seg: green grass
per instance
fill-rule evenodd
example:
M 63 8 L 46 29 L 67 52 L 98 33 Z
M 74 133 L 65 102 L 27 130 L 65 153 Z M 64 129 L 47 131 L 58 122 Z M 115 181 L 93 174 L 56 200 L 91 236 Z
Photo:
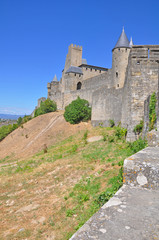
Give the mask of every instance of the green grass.
M 12 186 L 11 178 L 14 183 L 14 177 L 18 182 L 19 178 L 26 193 L 37 188 L 33 181 L 40 181 L 40 179 L 46 179 L 50 176 L 50 182 L 46 182 L 47 186 L 54 184 L 57 186 L 52 193 L 58 196 L 58 204 L 61 204 L 55 215 L 53 215 L 51 211 L 48 214 L 48 218 L 43 226 L 38 231 L 35 239 L 39 238 L 43 239 L 46 229 L 52 229 L 49 231 L 56 231 L 63 236 L 56 239 L 65 240 L 70 238 L 74 232 L 80 228 L 105 202 L 109 200 L 122 185 L 122 168 L 124 159 L 132 155 L 136 151 L 141 149 L 146 146 L 146 142 L 140 139 L 134 143 L 126 143 L 124 135 L 125 131 L 115 127 L 113 128 L 102 128 L 98 127 L 89 131 L 82 131 L 77 134 L 66 139 L 48 148 L 48 152 L 44 154 L 43 151 L 26 160 L 17 162 L 16 166 L 8 165 L 10 166 L 1 167 L 0 173 L 3 179 L 8 177 L 8 187 L 6 182 L 3 186 L 4 188 L 8 188 L 11 193 L 16 191 L 15 184 Z M 62 172 L 62 166 L 66 165 L 69 166 L 65 171 L 75 172 L 75 177 L 77 172 L 80 177 L 76 181 L 67 186 L 63 194 L 60 191 L 59 184 L 65 184 L 65 173 L 67 177 L 67 172 Z M 86 144 L 87 137 L 97 135 L 102 135 L 106 137 L 98 142 L 88 143 Z M 24 233 L 18 233 L 17 240 L 29 236 L 29 232 Z M 33 180 L 31 185 L 27 183 L 28 179 Z M 44 204 L 50 204 L 49 201 Z M 52 172 L 51 175 L 46 174 Z M 56 173 L 53 172 L 59 169 Z M 4 195 L 4 199 L 7 199 Z

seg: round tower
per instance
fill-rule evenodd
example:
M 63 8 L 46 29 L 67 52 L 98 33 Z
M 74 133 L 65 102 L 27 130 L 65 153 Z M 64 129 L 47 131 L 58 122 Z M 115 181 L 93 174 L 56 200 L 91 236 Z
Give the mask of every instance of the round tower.
M 131 47 L 130 43 L 125 33 L 124 28 L 123 28 L 122 32 L 115 46 L 112 51 L 113 52 L 112 61 L 112 71 L 114 82 L 114 87 L 117 88 L 121 88 L 124 86 L 125 78 L 126 71 L 128 63 L 128 59 Z

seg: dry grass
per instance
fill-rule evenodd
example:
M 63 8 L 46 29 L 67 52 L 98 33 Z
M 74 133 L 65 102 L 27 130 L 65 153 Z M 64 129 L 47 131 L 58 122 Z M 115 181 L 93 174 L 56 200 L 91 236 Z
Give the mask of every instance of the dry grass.
M 0 218 L 1 222 L 0 239 L 12 240 L 19 239 L 33 239 L 62 240 L 69 239 L 72 233 L 82 225 L 99 207 L 94 203 L 94 199 L 103 191 L 108 187 L 108 180 L 112 177 L 118 175 L 119 167 L 117 163 L 131 154 L 126 147 L 126 143 L 119 140 L 114 142 L 104 141 L 103 140 L 87 144 L 85 143 L 84 136 L 85 130 L 80 130 L 79 132 L 49 148 L 47 153 L 44 154 L 43 151 L 27 159 L 17 162 L 13 165 L 1 167 L 0 176 L 1 187 L 0 190 L 1 195 L 0 202 Z M 107 135 L 112 135 L 114 130 L 101 128 L 89 128 L 88 137 L 100 135 L 107 133 Z

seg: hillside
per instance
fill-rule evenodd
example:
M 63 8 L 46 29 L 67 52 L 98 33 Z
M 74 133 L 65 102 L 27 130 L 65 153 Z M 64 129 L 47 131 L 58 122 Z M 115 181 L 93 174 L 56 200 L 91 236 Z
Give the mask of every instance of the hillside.
M 115 135 L 115 129 L 95 128 L 91 128 L 89 124 L 82 124 L 75 126 L 70 126 L 66 124 L 59 113 L 55 116 L 62 120 L 61 126 L 68 126 L 67 130 L 71 136 L 61 141 L 55 134 L 54 141 L 56 137 L 58 140 L 54 145 L 49 147 L 48 152 L 44 154 L 43 151 L 18 162 L 10 158 L 9 162 L 15 164 L 5 165 L 9 158 L 2 159 L 0 170 L 0 216 L 1 222 L 0 239 L 12 240 L 23 239 L 31 240 L 35 239 L 58 240 L 66 240 L 94 214 L 99 208 L 103 202 L 110 198 L 115 191 L 120 187 L 122 179 L 119 170 L 122 164 L 122 160 L 131 155 L 132 151 L 124 141 Z M 104 134 L 104 140 L 100 140 L 95 142 L 86 142 L 86 139 L 95 136 L 100 136 Z M 54 114 L 48 114 L 49 123 L 52 124 L 56 121 Z M 28 123 L 23 127 L 29 131 Z M 86 125 L 90 130 L 82 130 Z M 17 136 L 21 136 L 20 132 L 16 132 Z M 29 123 L 33 126 L 34 119 Z M 32 147 L 34 151 L 39 148 Z M 59 130 L 64 132 L 59 125 Z M 57 129 L 53 128 L 57 135 Z M 17 141 L 14 134 L 15 143 Z M 42 144 L 42 139 L 38 142 Z M 107 191 L 103 195 L 102 191 Z M 38 121 L 43 118 L 39 117 Z M 7 137 L 9 142 L 10 136 Z
M 106 201 L 117 191 L 122 184 L 121 166 L 124 159 L 132 154 L 133 152 L 129 145 L 125 141 L 120 134 L 120 128 L 101 128 L 103 127 L 92 128 L 89 123 L 81 123 L 77 125 L 71 125 L 64 120 L 61 111 L 40 116 L 26 123 L 23 127 L 16 130 L 0 143 L 1 153 L 5 158 L 1 159 L 0 170 L 0 217 L 1 221 L 0 226 L 0 239 L 11 240 L 17 240 L 21 239 L 34 240 L 42 239 L 49 240 L 68 240 L 102 205 Z M 48 152 L 41 151 L 45 142 L 48 146 Z M 103 136 L 102 139 L 97 136 Z M 17 162 L 15 156 L 19 159 Z M 94 135 L 95 139 L 91 139 Z M 6 150 L 2 148 L 6 146 Z M 14 155 L 10 153 L 14 151 Z
M 5 162 L 9 162 L 9 160 L 25 158 L 34 154 L 44 149 L 44 143 L 48 146 L 52 145 L 59 141 L 64 139 L 80 130 L 88 129 L 91 128 L 90 123 L 81 123 L 77 125 L 72 125 L 66 122 L 63 116 L 63 111 L 57 111 L 59 112 L 50 113 L 43 115 L 39 116 L 24 124 L 6 137 L 0 144 L 0 160 L 6 158 Z

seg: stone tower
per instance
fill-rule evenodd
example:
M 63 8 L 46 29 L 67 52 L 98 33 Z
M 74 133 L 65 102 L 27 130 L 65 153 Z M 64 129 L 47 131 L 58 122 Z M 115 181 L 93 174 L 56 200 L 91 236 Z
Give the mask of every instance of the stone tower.
M 77 66 L 77 67 L 81 65 L 82 63 L 82 48 L 81 46 L 77 46 L 72 44 L 69 47 L 67 57 L 66 55 L 66 60 L 65 65 L 64 72 L 66 72 L 70 66 Z
M 124 85 L 125 79 L 125 75 L 128 64 L 128 59 L 131 47 L 130 43 L 125 33 L 124 28 L 115 46 L 112 51 L 113 54 L 112 59 L 112 71 L 114 82 L 114 87 L 117 88 L 122 88 Z

